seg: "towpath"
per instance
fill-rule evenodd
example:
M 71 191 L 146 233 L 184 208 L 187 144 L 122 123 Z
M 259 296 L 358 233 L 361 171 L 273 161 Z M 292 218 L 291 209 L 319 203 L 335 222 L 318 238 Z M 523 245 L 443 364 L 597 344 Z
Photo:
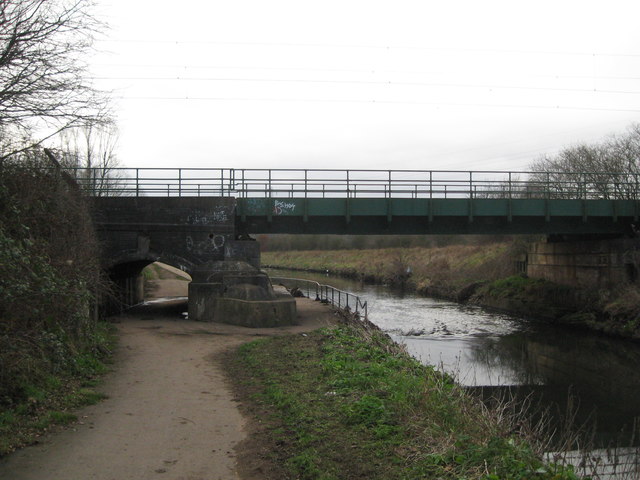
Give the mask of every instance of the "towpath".
M 221 324 L 195 322 L 182 319 L 181 312 L 187 308 L 183 300 L 160 301 L 118 318 L 119 346 L 115 355 L 113 369 L 100 389 L 110 398 L 78 412 L 79 423 L 66 430 L 46 435 L 38 445 L 23 449 L 0 461 L 0 480 L 223 480 L 240 479 L 235 448 L 245 437 L 248 427 L 225 377 L 219 358 L 224 351 L 261 336 L 269 336 L 303 332 L 331 324 L 333 316 L 326 307 L 307 299 L 298 299 L 300 326 L 271 329 L 250 329 Z M 242 479 L 252 479 L 251 474 L 244 473 Z M 161 288 L 162 294 L 171 293 Z

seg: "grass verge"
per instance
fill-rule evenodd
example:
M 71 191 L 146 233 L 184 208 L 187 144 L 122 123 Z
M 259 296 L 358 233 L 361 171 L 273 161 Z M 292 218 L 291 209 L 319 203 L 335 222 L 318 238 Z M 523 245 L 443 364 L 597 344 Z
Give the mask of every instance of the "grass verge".
M 260 340 L 243 346 L 226 360 L 231 379 L 246 410 L 260 427 L 256 433 L 267 446 L 265 457 L 271 467 L 261 469 L 264 478 L 303 479 L 441 479 L 572 479 L 577 477 L 569 470 L 543 465 L 530 443 L 512 433 L 514 425 L 493 414 L 447 377 L 413 359 L 380 331 L 346 325 L 301 335 Z
M 98 326 L 102 343 L 91 353 L 78 354 L 71 362 L 72 367 L 60 372 L 35 376 L 37 383 L 21 386 L 26 394 L 21 401 L 0 404 L 0 457 L 12 452 L 19 448 L 37 443 L 39 438 L 54 427 L 72 424 L 78 420 L 73 411 L 81 407 L 94 404 L 105 398 L 105 395 L 95 390 L 104 374 L 108 371 L 109 352 L 111 352 L 116 341 L 113 326 L 105 323 Z

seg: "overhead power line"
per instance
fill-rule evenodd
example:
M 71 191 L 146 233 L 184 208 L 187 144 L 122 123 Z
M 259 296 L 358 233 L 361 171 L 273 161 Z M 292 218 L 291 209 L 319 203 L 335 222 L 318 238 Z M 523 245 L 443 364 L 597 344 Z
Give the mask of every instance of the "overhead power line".
M 96 67 L 117 68 L 129 68 L 133 69 L 140 68 L 170 69 L 191 70 L 244 70 L 267 71 L 324 72 L 362 73 L 370 75 L 388 74 L 395 75 L 451 75 L 452 72 L 419 70 L 392 70 L 376 68 L 332 68 L 310 67 L 273 67 L 238 65 L 217 65 L 139 64 L 115 63 L 96 63 Z M 583 75 L 577 75 L 561 73 L 543 73 L 515 74 L 510 73 L 508 76 L 512 78 L 538 78 L 567 79 L 604 80 L 640 80 L 640 76 L 606 75 L 595 74 Z M 118 77 L 103 77 L 107 78 L 120 78 Z M 455 72 L 459 75 L 464 72 Z
M 93 77 L 94 80 L 148 81 L 185 81 L 194 82 L 198 81 L 207 82 L 241 82 L 264 83 L 290 83 L 313 84 L 340 84 L 398 86 L 421 86 L 451 88 L 476 88 L 502 90 L 557 91 L 562 92 L 595 93 L 638 95 L 640 91 L 630 90 L 618 90 L 591 88 L 545 87 L 486 84 L 434 82 L 387 81 L 309 79 L 286 79 L 264 78 L 253 78 L 197 77 L 185 77 L 178 76 L 174 77 Z
M 360 73 L 373 75 L 386 74 L 433 75 L 451 75 L 451 72 L 439 71 L 411 70 L 394 70 L 375 68 L 362 68 L 358 69 L 310 67 L 292 67 L 232 65 L 200 65 L 178 64 L 140 64 L 98 63 L 94 66 L 111 68 L 152 69 L 208 70 L 242 70 L 265 71 L 288 71 L 311 72 L 329 72 Z M 526 74 L 508 74 L 507 76 L 514 78 L 541 78 L 566 79 L 611 80 L 640 80 L 640 76 L 622 76 L 595 74 L 582 75 L 559 73 L 532 73 Z M 457 71 L 456 74 L 461 74 L 465 71 Z M 474 75 L 479 73 L 473 70 Z
M 182 96 L 121 96 L 116 98 L 127 100 L 160 101 L 175 101 L 196 102 L 200 101 L 225 102 L 259 102 L 304 103 L 343 103 L 377 105 L 421 105 L 439 107 L 497 108 L 520 109 L 561 110 L 586 111 L 615 112 L 640 113 L 640 108 L 596 107 L 588 107 L 565 105 L 502 104 L 494 103 L 466 103 L 386 100 L 329 99 L 308 98 L 262 97 L 222 97 Z
M 417 45 L 385 45 L 363 44 L 314 43 L 280 42 L 257 42 L 188 40 L 146 39 L 109 39 L 104 42 L 118 43 L 161 44 L 165 45 L 170 44 L 178 46 L 183 45 L 217 45 L 247 47 L 270 47 L 352 49 L 395 50 L 413 50 L 452 53 L 473 53 L 531 55 L 609 57 L 640 57 L 640 53 L 616 52 L 561 51 L 539 50 L 505 49 L 450 47 L 429 47 Z

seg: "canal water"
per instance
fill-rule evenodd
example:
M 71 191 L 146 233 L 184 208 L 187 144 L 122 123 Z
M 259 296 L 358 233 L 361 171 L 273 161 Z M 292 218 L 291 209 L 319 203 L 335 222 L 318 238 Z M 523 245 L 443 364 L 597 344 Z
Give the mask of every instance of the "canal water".
M 331 285 L 363 297 L 368 303 L 369 319 L 398 342 L 406 345 L 409 352 L 424 363 L 433 365 L 454 376 L 459 383 L 486 396 L 493 394 L 507 394 L 522 398 L 528 397 L 534 405 L 547 409 L 556 422 L 562 422 L 561 417 L 572 416 L 574 428 L 584 427 L 589 433 L 592 449 L 619 447 L 618 452 L 630 452 L 623 447 L 637 447 L 640 443 L 634 434 L 636 419 L 640 419 L 640 343 L 605 337 L 595 333 L 489 312 L 477 307 L 424 297 L 377 285 L 367 285 L 357 281 L 311 273 L 274 270 L 269 273 L 274 276 L 304 278 Z M 623 476 L 627 478 L 640 478 L 639 473 Z M 595 454 L 606 456 L 607 451 L 595 450 Z M 603 474 L 600 478 L 624 478 Z M 626 459 L 637 463 L 636 455 Z

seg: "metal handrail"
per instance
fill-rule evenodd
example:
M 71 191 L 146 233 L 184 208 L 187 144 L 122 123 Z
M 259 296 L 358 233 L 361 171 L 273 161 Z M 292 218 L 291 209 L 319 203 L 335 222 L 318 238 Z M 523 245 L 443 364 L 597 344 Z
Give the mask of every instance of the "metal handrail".
M 315 300 L 330 304 L 338 309 L 345 310 L 359 315 L 364 314 L 364 320 L 368 319 L 368 310 L 367 301 L 362 301 L 360 297 L 352 293 L 338 289 L 332 286 L 321 284 L 315 281 L 304 279 L 284 277 L 272 277 L 271 278 L 272 283 L 276 282 L 283 285 L 289 289 L 297 288 L 301 290 L 306 290 L 306 297 L 311 298 L 312 292 L 315 297 Z
M 409 170 L 255 169 L 159 168 L 119 168 L 105 169 L 70 168 L 65 169 L 89 194 L 99 196 L 232 196 L 246 198 L 263 197 L 315 198 L 493 198 L 630 199 L 640 198 L 640 175 L 635 173 L 607 172 L 540 172 Z

